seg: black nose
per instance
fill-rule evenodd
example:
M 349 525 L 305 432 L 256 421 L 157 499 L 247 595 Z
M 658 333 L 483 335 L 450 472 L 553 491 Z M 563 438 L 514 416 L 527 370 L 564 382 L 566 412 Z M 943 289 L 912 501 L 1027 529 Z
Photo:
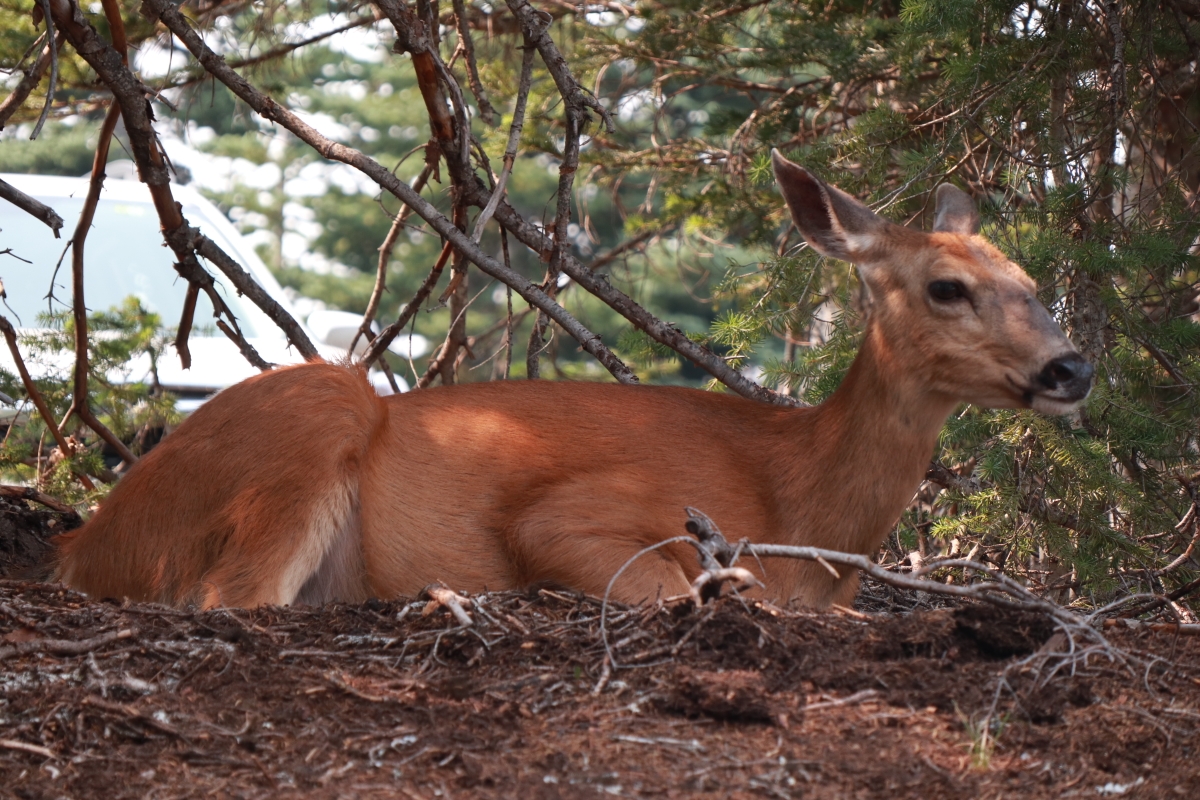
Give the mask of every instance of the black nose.
M 1072 353 L 1055 359 L 1048 363 L 1037 377 L 1037 382 L 1051 391 L 1060 389 L 1073 390 L 1086 389 L 1090 388 L 1091 380 L 1094 374 L 1094 367 L 1078 353 Z

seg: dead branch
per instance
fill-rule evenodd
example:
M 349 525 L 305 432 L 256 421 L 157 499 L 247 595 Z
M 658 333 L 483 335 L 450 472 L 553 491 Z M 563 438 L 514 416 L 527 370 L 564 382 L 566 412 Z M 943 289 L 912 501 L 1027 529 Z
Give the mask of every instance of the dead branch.
M 267 51 L 251 57 L 230 60 L 230 66 L 237 69 L 255 66 L 280 58 L 303 48 L 357 28 L 373 25 L 378 21 L 374 15 L 354 19 L 345 24 L 301 40 L 280 45 Z M 191 75 L 182 80 L 174 81 L 167 85 L 161 85 L 158 91 L 188 87 L 207 78 L 207 73 L 202 70 L 197 74 Z
M 108 158 L 109 146 L 121 112 L 115 102 L 110 107 L 101 128 L 95 153 L 88 191 L 72 240 L 72 307 L 74 326 L 75 354 L 72 408 L 82 422 L 94 431 L 119 454 L 127 466 L 136 463 L 137 459 L 125 444 L 97 419 L 90 407 L 88 384 L 89 371 L 88 324 L 84 290 L 84 256 L 86 239 L 90 230 L 105 178 L 105 168 Z M 105 0 L 106 6 L 114 0 Z
M 430 599 L 422 613 L 426 615 L 431 614 L 439 608 L 445 608 L 449 611 L 462 626 L 471 626 L 475 623 L 472 618 L 464 609 L 464 605 L 471 605 L 471 600 L 456 593 L 441 584 L 432 584 L 424 589 L 422 593 Z
M 235 260 L 227 254 L 209 238 L 195 230 L 194 246 L 196 253 L 217 266 L 231 282 L 238 293 L 247 297 L 266 313 L 286 335 L 291 345 L 295 347 L 305 359 L 311 360 L 319 358 L 319 354 L 295 319 Z
M 15 329 L 7 318 L 0 314 L 0 332 L 3 333 L 25 389 L 47 428 L 51 433 L 61 452 L 68 457 L 74 454 L 74 448 L 68 443 L 49 408 L 29 373 L 20 352 Z M 76 472 L 76 475 L 83 486 L 89 491 L 94 491 L 95 486 L 87 475 Z
M 983 602 L 1014 609 L 1039 612 L 1049 616 L 1062 630 L 1096 639 L 1107 650 L 1107 645 L 1094 625 L 1094 618 L 1105 609 L 1084 617 L 1048 600 L 1042 599 L 1002 572 L 986 565 L 967 559 L 944 559 L 907 575 L 886 570 L 865 556 L 813 547 L 763 544 L 754 544 L 744 540 L 734 546 L 727 541 L 710 518 L 689 507 L 687 529 L 697 534 L 697 541 L 684 537 L 700 554 L 702 564 L 710 564 L 713 559 L 724 566 L 733 566 L 742 552 L 760 558 L 782 557 L 814 561 L 832 570 L 832 563 L 853 567 L 882 583 L 899 588 L 951 596 Z M 986 576 L 989 580 L 963 585 L 921 579 L 923 575 L 942 568 L 970 570 Z M 712 567 L 706 566 L 706 571 L 714 571 Z
M 1124 618 L 1134 617 L 1157 610 L 1186 596 L 1200 590 L 1200 577 L 1173 591 L 1141 606 L 1128 610 L 1121 615 Z
M 725 567 L 716 569 L 705 570 L 693 581 L 689 592 L 689 596 L 697 607 L 703 606 L 707 600 L 719 596 L 722 584 L 728 582 L 735 584 L 734 591 L 743 591 L 752 588 L 765 586 L 750 571 L 740 567 Z
M 33 487 L 5 485 L 0 485 L 0 496 L 16 499 L 31 500 L 58 512 L 79 519 L 79 514 L 75 509 L 40 491 Z
M 471 355 L 465 348 L 467 341 L 467 314 L 469 306 L 468 260 L 463 252 L 455 250 L 451 264 L 452 278 L 440 301 L 444 302 L 448 297 L 450 318 L 446 336 L 437 358 L 432 360 L 426 374 L 417 381 L 417 388 L 426 388 L 435 375 L 440 375 L 443 386 L 456 383 L 457 369 L 461 361 L 460 354 Z M 456 229 L 465 233 L 467 229 L 468 210 L 466 204 L 455 201 L 452 220 Z
M 174 343 L 176 350 L 179 355 L 183 369 L 190 369 L 191 357 L 188 342 L 194 319 L 194 315 L 199 293 L 199 287 L 197 283 L 189 282 Z
M 529 303 L 544 310 L 622 383 L 637 383 L 636 375 L 590 331 L 531 282 L 485 253 L 436 208 L 380 164 L 359 151 L 328 139 L 270 98 L 260 92 L 234 71 L 197 35 L 180 12 L 165 0 L 145 0 L 143 7 L 151 14 L 159 17 L 206 69 L 264 118 L 279 124 L 313 147 L 323 156 L 355 167 L 399 199 L 409 205 L 440 234 L 484 272 L 511 287 Z
M 460 88 L 444 64 L 436 47 L 435 32 L 404 3 L 399 0 L 374 0 L 374 4 L 392 24 L 397 36 L 395 47 L 397 53 L 406 52 L 410 54 L 418 84 L 429 116 L 431 131 L 436 138 L 449 167 L 452 184 L 456 187 L 474 180 L 470 163 L 469 124 Z M 450 91 L 454 110 L 454 117 L 448 109 L 443 86 Z M 430 18 L 429 24 L 437 24 Z
M 64 224 L 63 220 L 53 209 L 21 191 L 7 182 L 0 180 L 0 199 L 6 200 L 42 222 L 51 228 L 56 239 L 60 237 L 60 230 Z
M 25 101 L 40 82 L 51 62 L 57 58 L 56 51 L 62 47 L 65 39 L 61 34 L 52 39 L 48 37 L 40 55 L 31 67 L 25 71 L 22 79 L 7 98 L 0 103 L 0 131 L 4 128 L 11 116 L 23 105 Z
M 31 140 L 36 139 L 43 127 L 53 103 L 58 79 L 58 47 L 49 47 L 50 63 L 50 75 L 45 99 L 42 110 L 30 136 Z M 46 33 L 48 42 L 55 42 L 56 36 L 51 15 L 50 0 L 39 0 L 39 9 L 47 27 Z
M 444 246 L 428 276 L 411 299 L 400 312 L 396 321 L 385 328 L 371 341 L 371 346 L 361 360 L 365 363 L 372 363 L 379 358 L 387 347 L 407 325 L 413 316 L 430 294 L 439 279 L 452 251 L 451 245 L 448 241 Z
M 95 651 L 114 642 L 131 638 L 137 634 L 133 629 L 118 630 L 82 640 L 37 639 L 18 643 L 0 648 L 0 662 L 15 656 L 21 656 L 42 652 L 58 656 L 68 656 L 79 655 Z
M 57 758 L 57 754 L 45 747 L 30 744 L 16 740 L 6 739 L 0 739 L 0 748 L 30 753 L 52 759 Z
M 140 178 L 148 187 L 162 226 L 164 237 L 178 259 L 177 269 L 185 279 L 199 280 L 203 270 L 196 258 L 197 248 L 203 246 L 209 259 L 228 275 L 238 291 L 248 295 L 284 331 L 293 345 L 307 358 L 316 357 L 316 350 L 293 318 L 258 287 L 240 267 L 213 243 L 189 227 L 173 197 L 166 161 L 158 145 L 153 127 L 153 113 L 145 94 L 146 89 L 131 72 L 120 54 L 102 40 L 73 0 L 50 0 L 55 22 L 75 49 L 113 93 L 120 108 Z M 237 332 L 239 341 L 235 340 L 244 353 L 254 349 L 241 337 L 234 318 L 229 315 L 231 330 Z M 220 297 L 216 292 L 208 290 L 212 279 L 201 282 L 210 298 Z M 228 307 L 222 302 L 214 300 L 214 307 L 228 314 Z
M 461 48 L 465 54 L 468 82 L 477 102 L 481 117 L 487 125 L 494 126 L 498 123 L 495 110 L 489 101 L 478 72 L 474 44 L 469 25 L 464 0 L 453 0 L 453 5 Z
M 523 49 L 522 67 L 519 80 L 517 96 L 508 139 L 503 157 L 502 170 L 490 197 L 476 221 L 472 237 L 477 244 L 481 239 L 484 228 L 495 212 L 497 205 L 505 195 L 507 183 L 513 168 L 522 133 L 528 97 L 531 88 L 534 57 L 534 49 L 526 36 Z
M 412 212 L 412 208 L 405 204 L 397 214 L 379 250 L 376 279 L 367 307 L 363 315 L 363 320 L 348 349 L 348 354 L 352 355 L 360 338 L 365 336 L 370 343 L 376 337 L 371 328 L 376 316 L 383 293 L 386 289 L 387 268 L 398 236 Z M 427 163 L 413 183 L 413 190 L 418 193 L 422 192 L 433 169 L 431 164 Z
M 924 479 L 949 489 L 968 495 L 977 493 L 982 489 L 979 481 L 972 477 L 959 475 L 937 461 L 931 461 Z
M 593 272 L 567 252 L 560 262 L 561 270 L 587 291 L 600 299 L 656 341 L 674 350 L 738 394 L 751 399 L 780 405 L 795 406 L 801 404 L 797 400 L 764 387 L 748 379 L 718 355 L 702 345 L 694 342 L 679 328 L 656 317 L 630 297 L 609 283 L 607 276 Z M 494 218 L 517 239 L 538 254 L 552 252 L 553 242 L 542 230 L 523 218 L 507 201 L 501 200 L 497 206 Z M 491 199 L 479 186 L 470 201 L 477 205 L 485 205 Z
M 523 31 L 538 50 L 562 97 L 569 108 L 575 108 L 586 114 L 587 110 L 595 111 L 600 117 L 609 133 L 616 132 L 610 113 L 595 97 L 585 91 L 574 77 L 565 58 L 549 34 L 548 28 L 554 17 L 535 8 L 526 0 L 507 0 L 507 5 L 520 22 Z
M 571 72 L 563 56 L 546 31 L 553 17 L 535 9 L 524 0 L 509 0 L 508 4 L 514 15 L 520 20 L 527 50 L 531 45 L 537 49 L 553 78 L 564 101 L 564 142 L 559 172 L 553 246 L 549 252 L 548 267 L 542 287 L 551 297 L 555 296 L 564 256 L 570 251 L 567 232 L 570 221 L 573 184 L 579 161 L 581 137 L 589 119 L 588 108 L 597 110 L 611 133 L 613 126 L 607 110 L 583 91 Z M 540 355 L 545 346 L 545 333 L 550 319 L 540 312 L 531 330 L 526 359 L 528 379 L 538 378 L 540 373 Z M 494 209 L 497 204 L 496 196 L 501 187 L 495 188 L 486 208 Z

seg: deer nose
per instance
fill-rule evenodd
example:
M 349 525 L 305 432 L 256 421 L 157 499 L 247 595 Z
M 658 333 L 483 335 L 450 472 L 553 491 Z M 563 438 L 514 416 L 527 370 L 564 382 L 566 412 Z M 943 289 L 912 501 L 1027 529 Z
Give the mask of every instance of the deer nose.
M 1049 391 L 1063 391 L 1068 394 L 1082 396 L 1089 390 L 1094 372 L 1094 367 L 1078 353 L 1073 353 L 1051 360 L 1035 379 Z

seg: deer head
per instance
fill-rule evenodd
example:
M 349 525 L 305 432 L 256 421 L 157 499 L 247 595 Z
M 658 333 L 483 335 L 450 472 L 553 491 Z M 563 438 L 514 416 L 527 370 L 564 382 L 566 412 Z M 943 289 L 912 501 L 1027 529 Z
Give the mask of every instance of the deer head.
M 1069 413 L 1085 399 L 1092 385 L 1093 367 L 1084 359 L 1036 297 L 1036 286 L 1030 276 L 979 235 L 980 218 L 969 195 L 946 183 L 937 189 L 934 231 L 928 234 L 888 222 L 853 198 L 773 151 L 772 156 L 776 178 L 799 231 L 818 253 L 855 264 L 869 298 L 868 334 L 885 357 L 897 380 L 915 382 L 942 398 L 996 408 L 1030 407 L 1045 413 Z

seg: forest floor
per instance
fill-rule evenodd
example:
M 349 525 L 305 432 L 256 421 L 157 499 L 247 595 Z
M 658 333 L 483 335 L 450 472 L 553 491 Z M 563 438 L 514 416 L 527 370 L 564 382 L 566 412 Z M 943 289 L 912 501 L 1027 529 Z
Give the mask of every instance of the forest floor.
M 149 605 L 92 601 L 62 588 L 19 579 L 63 520 L 0 500 L 0 798 L 314 797 L 319 798 L 517 798 L 635 797 L 926 798 L 1200 797 L 1200 638 L 1143 630 L 1109 629 L 1110 653 L 1063 659 L 1042 617 L 975 605 L 936 608 L 930 599 L 867 584 L 856 608 L 817 613 L 728 598 L 696 611 L 687 601 L 640 608 L 609 607 L 603 621 L 600 601 L 547 590 L 473 596 L 472 625 L 464 626 L 444 607 L 421 600 L 192 613 Z

